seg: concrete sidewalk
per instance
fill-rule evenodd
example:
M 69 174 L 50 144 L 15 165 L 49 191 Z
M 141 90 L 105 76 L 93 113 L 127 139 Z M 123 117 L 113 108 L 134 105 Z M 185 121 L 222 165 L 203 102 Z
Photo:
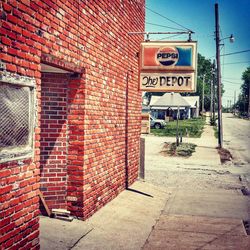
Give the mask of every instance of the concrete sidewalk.
M 173 138 L 146 136 L 146 182 L 138 181 L 131 186 L 129 190 L 125 190 L 116 198 L 86 221 L 73 220 L 72 222 L 66 222 L 41 216 L 41 250 L 54 249 L 115 249 L 135 249 L 215 249 L 233 249 L 237 250 L 250 249 L 250 236 L 246 235 L 242 220 L 250 219 L 250 205 L 248 196 L 243 196 L 240 190 L 242 185 L 237 176 L 231 174 L 226 167 L 221 165 L 219 156 L 216 149 L 217 141 L 214 137 L 212 126 L 206 126 L 201 138 L 192 138 L 184 139 L 197 145 L 196 151 L 191 158 L 167 157 L 159 153 L 165 141 L 174 140 Z
M 155 166 L 151 168 L 149 165 L 146 175 L 150 181 L 156 184 L 172 190 L 171 194 L 160 217 L 143 248 L 144 249 L 211 249 L 215 250 L 220 249 L 233 249 L 237 250 L 250 249 L 250 236 L 247 236 L 246 231 L 243 225 L 243 220 L 250 220 L 250 204 L 249 197 L 243 195 L 241 191 L 242 183 L 240 183 L 238 176 L 232 175 L 225 166 L 221 165 L 220 158 L 217 151 L 217 141 L 214 136 L 214 132 L 212 126 L 206 125 L 201 138 L 187 138 L 183 140 L 197 145 L 195 153 L 190 158 L 165 157 L 160 154 L 155 152 L 153 156 Z M 152 151 L 159 149 L 165 141 L 170 141 L 174 138 L 165 138 L 157 144 L 157 138 L 153 138 L 155 147 Z M 146 163 L 150 165 L 152 158 L 150 157 Z M 157 175 L 157 181 L 154 179 Z
M 41 250 L 88 249 L 141 249 L 160 215 L 170 195 L 168 191 L 144 182 L 137 181 L 129 189 L 124 191 L 115 199 L 109 203 L 86 221 L 73 220 L 72 223 L 46 217 L 40 217 L 41 233 Z

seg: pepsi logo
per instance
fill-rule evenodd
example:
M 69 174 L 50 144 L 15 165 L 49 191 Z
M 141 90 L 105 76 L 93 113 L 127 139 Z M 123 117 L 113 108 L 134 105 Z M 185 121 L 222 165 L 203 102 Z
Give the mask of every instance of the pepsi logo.
M 177 63 L 179 58 L 179 54 L 177 49 L 172 47 L 163 47 L 165 48 L 160 48 L 157 53 L 156 56 L 157 61 L 162 65 L 167 66 L 171 66 L 176 64 Z

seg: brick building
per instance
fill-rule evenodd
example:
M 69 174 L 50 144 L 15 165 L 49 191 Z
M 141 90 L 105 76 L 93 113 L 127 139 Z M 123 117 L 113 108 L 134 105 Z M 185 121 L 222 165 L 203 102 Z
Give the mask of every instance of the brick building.
M 0 232 L 0 249 L 39 249 L 39 200 L 38 193 L 40 189 L 50 209 L 55 208 L 63 208 L 69 210 L 71 214 L 85 220 L 137 179 L 139 156 L 139 143 L 141 115 L 141 95 L 138 90 L 138 62 L 137 53 L 143 36 L 129 36 L 128 31 L 144 31 L 144 0 L 80 0 L 58 1 L 2 0 L 1 5 L 1 25 L 0 29 L 1 39 L 0 51 L 1 59 L 0 82 Z

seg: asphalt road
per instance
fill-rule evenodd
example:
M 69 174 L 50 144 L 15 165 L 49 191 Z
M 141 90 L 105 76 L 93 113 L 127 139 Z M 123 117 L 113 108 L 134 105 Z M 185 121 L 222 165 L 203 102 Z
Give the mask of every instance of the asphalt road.
M 234 167 L 230 170 L 239 174 L 245 175 L 250 184 L 250 121 L 242 119 L 236 117 L 232 114 L 228 114 L 224 113 L 223 116 L 223 147 L 229 150 L 233 156 L 233 160 L 232 162 Z

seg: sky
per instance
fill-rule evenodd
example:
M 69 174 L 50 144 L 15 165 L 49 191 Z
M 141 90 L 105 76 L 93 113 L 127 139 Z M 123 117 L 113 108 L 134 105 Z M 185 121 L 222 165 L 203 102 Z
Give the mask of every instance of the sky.
M 146 0 L 146 24 L 145 31 L 150 32 L 176 32 L 185 29 L 175 23 L 177 23 L 195 32 L 192 36 L 193 40 L 198 42 L 198 53 L 213 61 L 216 51 L 214 36 L 215 28 L 215 3 L 218 3 L 219 9 L 219 18 L 221 34 L 221 39 L 226 38 L 222 42 L 221 51 L 221 55 L 246 50 L 250 50 L 250 0 L 162 0 Z M 225 107 L 230 104 L 234 104 L 234 92 L 237 98 L 240 92 L 240 87 L 243 82 L 241 81 L 242 74 L 250 64 L 250 51 L 233 55 L 221 56 L 222 81 L 225 91 L 222 98 L 222 102 Z M 160 39 L 169 40 L 187 40 L 188 36 L 184 35 L 173 37 L 166 35 L 150 35 L 150 40 L 156 40 Z M 235 38 L 235 42 L 231 44 L 228 38 L 232 33 Z M 175 29 L 156 26 L 149 23 L 170 27 Z M 152 12 L 153 11 L 158 13 L 165 17 L 164 18 Z M 171 19 L 174 23 L 166 19 L 166 18 Z

